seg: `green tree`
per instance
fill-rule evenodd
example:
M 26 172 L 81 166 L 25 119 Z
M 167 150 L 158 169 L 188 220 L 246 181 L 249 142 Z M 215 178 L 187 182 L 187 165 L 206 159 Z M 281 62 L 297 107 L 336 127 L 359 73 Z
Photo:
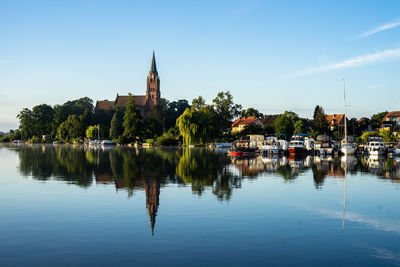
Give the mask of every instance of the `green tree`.
M 116 111 L 113 116 L 112 121 L 111 119 L 110 134 L 110 138 L 115 139 L 117 139 L 123 132 L 124 131 L 123 126 L 123 120 L 121 112 L 117 111 Z
M 82 116 L 72 115 L 70 115 L 66 121 L 60 124 L 57 131 L 57 138 L 63 141 L 65 141 L 70 142 L 81 138 L 84 136 L 85 132 L 84 124 L 82 122 Z
M 33 107 L 32 111 L 34 122 L 34 135 L 35 135 L 41 138 L 41 136 L 47 134 L 51 134 L 52 130 L 52 126 L 55 112 L 53 108 L 50 106 L 46 104 L 41 104 L 43 105 L 38 105 L 34 107 Z
M 367 142 L 369 136 L 377 136 L 380 134 L 376 131 L 367 131 L 363 133 L 360 138 L 363 142 Z
M 142 117 L 139 110 L 137 109 L 134 98 L 130 93 L 129 95 L 129 99 L 126 106 L 126 110 L 124 118 L 123 125 L 124 129 L 123 134 L 124 139 L 128 142 L 135 142 L 136 140 L 140 135 L 140 133 L 142 129 Z
M 328 122 L 326 118 L 325 112 L 324 112 L 323 108 L 317 105 L 314 111 L 313 124 L 313 131 L 319 134 L 324 134 L 328 132 Z
M 186 109 L 184 113 L 178 118 L 176 123 L 183 138 L 183 143 L 185 146 L 192 145 L 197 145 L 195 144 L 201 145 L 205 144 L 209 138 L 207 128 L 208 130 L 208 118 L 207 114 L 203 111 L 197 111 L 189 109 Z
M 143 134 L 143 138 L 148 139 L 156 139 L 157 137 L 162 135 L 163 131 L 163 126 L 161 122 L 158 119 L 150 117 L 144 121 Z
M 19 127 L 21 133 L 22 139 L 26 140 L 30 138 L 34 135 L 34 117 L 33 113 L 30 109 L 26 108 L 24 108 L 17 116 L 18 119 L 20 124 Z
M 383 141 L 386 142 L 395 142 L 396 140 L 396 138 L 392 132 L 388 130 L 381 130 L 379 134 L 383 137 Z
M 235 117 L 239 116 L 241 112 L 242 106 L 233 102 L 233 97 L 229 91 L 225 92 L 224 93 L 223 91 L 218 93 L 216 98 L 213 99 L 213 103 L 215 111 L 218 116 L 220 121 L 220 125 L 221 125 L 223 129 L 230 127 L 231 123 L 231 122 Z
M 98 130 L 99 130 L 99 126 L 97 125 L 93 126 L 89 126 L 86 130 L 86 137 L 89 138 L 97 138 L 99 133 Z
M 192 109 L 196 110 L 200 110 L 204 108 L 206 104 L 206 103 L 205 99 L 201 96 L 199 96 L 199 97 L 192 100 Z
M 382 120 L 388 112 L 389 111 L 383 111 L 385 112 L 380 112 L 375 114 L 371 116 L 370 123 L 370 124 L 372 128 L 372 129 L 376 129 L 380 127 L 380 124 Z
M 293 135 L 294 131 L 294 126 L 295 122 L 299 119 L 297 114 L 293 112 L 287 111 L 285 111 L 282 115 L 277 118 L 274 123 L 274 127 L 277 133 L 281 133 L 285 134 L 288 139 Z
M 257 110 L 258 109 L 252 108 L 251 107 L 246 110 L 242 110 L 241 112 L 241 116 L 243 117 L 247 117 L 254 116 L 258 118 L 260 118 L 264 115 Z
M 294 124 L 294 134 L 299 134 L 304 133 L 306 132 L 305 125 L 303 121 L 304 120 L 297 120 Z

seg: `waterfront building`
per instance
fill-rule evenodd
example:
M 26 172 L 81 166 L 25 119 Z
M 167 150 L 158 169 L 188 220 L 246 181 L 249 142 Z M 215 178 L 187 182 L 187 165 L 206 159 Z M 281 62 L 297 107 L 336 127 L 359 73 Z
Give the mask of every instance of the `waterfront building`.
M 382 120 L 381 123 L 381 128 L 384 129 L 389 130 L 393 132 L 399 132 L 400 130 L 400 111 L 391 111 L 393 112 L 388 112 Z
M 240 132 L 245 129 L 246 126 L 251 125 L 262 127 L 263 127 L 263 124 L 260 119 L 254 116 L 251 116 L 247 117 L 242 117 L 237 119 L 233 122 L 231 126 L 232 128 L 232 132 Z
M 161 96 L 160 87 L 160 80 L 157 69 L 154 51 L 153 52 L 150 69 L 147 78 L 147 86 L 145 95 L 133 95 L 134 99 L 138 109 L 141 113 L 143 117 L 147 117 L 147 116 L 153 108 L 160 103 Z M 116 99 L 113 101 L 105 100 L 96 102 L 95 109 L 107 111 L 108 110 L 112 110 L 116 108 L 125 108 L 130 96 L 128 95 L 120 95 L 117 93 Z

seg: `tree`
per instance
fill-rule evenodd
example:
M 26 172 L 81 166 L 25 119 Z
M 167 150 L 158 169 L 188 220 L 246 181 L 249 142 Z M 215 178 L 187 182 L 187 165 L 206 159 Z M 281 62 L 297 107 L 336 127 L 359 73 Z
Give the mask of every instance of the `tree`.
M 183 138 L 183 142 L 185 146 L 199 144 L 197 145 L 202 145 L 207 142 L 209 137 L 208 134 L 208 118 L 207 114 L 203 111 L 197 111 L 189 109 L 186 109 L 184 113 L 178 118 L 176 123 Z
M 197 110 L 199 110 L 205 107 L 206 103 L 205 99 L 201 96 L 199 96 L 199 97 L 192 100 L 192 109 Z
M 314 111 L 313 124 L 313 130 L 319 134 L 326 133 L 328 132 L 328 122 L 326 118 L 325 112 L 324 112 L 323 108 L 317 105 Z
M 396 138 L 392 132 L 388 130 L 381 130 L 379 134 L 383 137 L 383 141 L 386 142 L 395 142 L 396 140 Z
M 264 115 L 257 110 L 258 109 L 252 108 L 251 107 L 246 110 L 242 110 L 241 112 L 241 116 L 243 117 L 247 117 L 254 116 L 258 118 L 260 118 Z
M 305 125 L 303 121 L 304 120 L 297 120 L 294 125 L 294 134 L 301 134 L 306 132 Z
M 70 115 L 66 121 L 60 124 L 60 125 L 57 130 L 57 138 L 63 141 L 65 141 L 70 142 L 83 137 L 85 133 L 85 129 L 83 124 L 82 121 L 82 116 L 72 115 Z
M 363 142 L 367 142 L 368 141 L 368 137 L 371 136 L 377 136 L 380 134 L 376 131 L 367 131 L 363 133 L 360 138 Z
M 157 137 L 162 135 L 163 131 L 163 126 L 161 122 L 158 119 L 154 118 L 149 118 L 144 121 L 143 134 L 143 138 L 148 139 L 156 139 Z
M 41 136 L 47 134 L 51 134 L 52 130 L 52 126 L 55 112 L 53 108 L 50 106 L 46 104 L 43 104 L 33 107 L 32 112 L 34 123 L 34 135 L 40 137 L 41 139 Z
M 123 136 L 127 142 L 135 142 L 136 140 L 139 136 L 142 129 L 142 122 L 141 124 L 142 117 L 139 110 L 137 109 L 134 98 L 130 93 L 129 95 L 129 99 L 126 106 L 126 110 L 123 122 L 124 131 L 123 132 Z
M 370 124 L 372 128 L 372 129 L 376 129 L 380 127 L 380 124 L 382 120 L 388 112 L 389 111 L 383 111 L 385 112 L 380 112 L 375 114 L 371 116 L 370 123 Z
M 285 134 L 287 138 L 289 138 L 293 135 L 294 131 L 294 123 L 298 120 L 298 116 L 295 112 L 285 111 L 282 115 L 277 118 L 274 123 L 274 127 L 277 133 L 281 133 Z
M 110 134 L 110 138 L 115 139 L 117 139 L 123 132 L 124 131 L 123 126 L 123 120 L 121 112 L 117 111 L 116 111 L 113 116 L 112 121 L 111 119 Z
M 218 116 L 223 129 L 225 129 L 229 127 L 231 123 L 231 122 L 235 117 L 239 116 L 241 112 L 242 106 L 233 102 L 233 98 L 229 91 L 225 92 L 224 93 L 223 91 L 218 93 L 217 97 L 213 99 L 213 103 L 215 111 Z
M 30 138 L 34 135 L 34 118 L 33 113 L 30 109 L 26 108 L 24 108 L 17 116 L 17 117 L 19 120 L 20 125 L 19 128 L 21 133 L 22 139 L 26 140 Z
M 98 129 L 99 131 L 99 126 L 97 125 L 93 126 L 89 126 L 86 130 L 86 137 L 89 138 L 97 138 L 99 134 Z

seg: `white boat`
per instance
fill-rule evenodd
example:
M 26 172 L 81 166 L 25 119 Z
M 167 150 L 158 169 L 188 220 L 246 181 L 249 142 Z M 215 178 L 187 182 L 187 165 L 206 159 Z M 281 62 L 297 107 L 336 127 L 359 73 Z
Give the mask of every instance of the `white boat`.
M 108 140 L 103 140 L 101 143 L 102 146 L 116 146 L 116 142 Z
M 368 138 L 367 146 L 366 144 L 365 149 L 367 151 L 369 155 L 381 155 L 385 154 L 386 150 L 386 146 L 384 142 L 383 143 L 383 138 L 380 136 L 372 136 Z
M 306 150 L 309 151 L 314 151 L 315 147 L 315 140 L 313 138 L 309 137 L 305 137 L 305 142 Z
M 288 145 L 288 149 L 290 154 L 302 154 L 306 152 L 306 148 L 305 144 L 304 137 L 300 135 L 294 135 Z
M 333 152 L 333 143 L 331 137 L 327 135 L 320 135 L 317 137 L 317 141 L 315 143 L 315 150 L 318 151 L 320 155 L 322 155 L 326 154 L 327 155 L 331 155 Z
M 253 134 L 249 134 L 251 135 L 247 135 L 249 141 L 250 140 L 252 142 L 255 147 L 257 151 L 261 151 L 264 141 L 264 137 L 263 135 Z
M 280 143 L 277 137 L 275 136 L 267 136 L 264 140 L 263 145 L 261 149 L 263 153 L 270 154 L 280 154 L 282 150 Z
M 215 143 L 216 148 L 230 148 L 232 147 L 232 143 Z
M 346 107 L 345 88 L 345 82 L 343 78 L 344 99 L 344 125 L 345 137 L 343 141 L 342 139 L 341 146 L 341 152 L 345 155 L 353 155 L 355 152 L 357 148 L 357 147 L 354 141 L 354 138 L 352 139 L 347 136 L 347 126 Z

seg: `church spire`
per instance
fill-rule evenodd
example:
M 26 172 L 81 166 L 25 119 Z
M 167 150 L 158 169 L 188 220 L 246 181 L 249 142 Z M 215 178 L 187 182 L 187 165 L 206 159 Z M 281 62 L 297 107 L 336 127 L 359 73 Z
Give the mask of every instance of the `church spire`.
M 158 75 L 156 64 L 155 57 L 154 49 L 153 51 L 152 60 L 150 69 L 150 73 L 153 73 Z

